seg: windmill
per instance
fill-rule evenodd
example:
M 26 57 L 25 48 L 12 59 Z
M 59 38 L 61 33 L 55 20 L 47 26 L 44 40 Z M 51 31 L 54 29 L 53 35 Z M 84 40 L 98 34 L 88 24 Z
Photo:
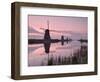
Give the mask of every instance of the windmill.
M 44 31 L 45 31 L 44 38 L 44 40 L 51 40 L 50 33 L 51 32 L 58 33 L 63 34 L 61 33 L 66 34 L 72 34 L 72 32 L 68 31 L 63 31 L 55 30 L 51 30 L 49 24 L 49 20 L 47 20 L 47 29 L 43 28 L 39 28 Z M 68 38 L 68 35 L 66 39 L 63 38 L 66 36 L 62 35 L 61 36 L 61 41 L 65 41 L 65 40 L 69 41 L 70 40 L 71 41 L 73 39 Z
M 45 30 L 44 39 L 46 40 L 50 40 L 51 39 L 49 29 L 49 25 L 49 21 L 47 21 L 47 26 L 48 28 L 46 29 Z

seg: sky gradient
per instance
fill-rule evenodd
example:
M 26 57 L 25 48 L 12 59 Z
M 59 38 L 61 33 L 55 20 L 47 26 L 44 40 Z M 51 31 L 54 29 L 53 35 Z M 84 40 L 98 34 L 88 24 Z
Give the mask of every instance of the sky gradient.
M 50 31 L 50 34 L 51 38 L 61 38 L 61 35 L 64 35 L 66 38 L 67 36 L 72 38 L 73 39 L 87 38 L 87 34 L 88 30 L 87 31 L 88 25 L 88 18 L 86 17 L 78 17 L 62 16 L 41 16 L 29 15 L 28 18 L 28 32 L 29 38 L 35 38 L 33 39 L 40 38 L 38 39 L 43 38 L 44 34 L 44 30 L 43 30 L 40 28 L 46 29 L 48 28 L 47 21 L 49 21 L 49 28 L 50 30 L 54 30 L 55 31 Z

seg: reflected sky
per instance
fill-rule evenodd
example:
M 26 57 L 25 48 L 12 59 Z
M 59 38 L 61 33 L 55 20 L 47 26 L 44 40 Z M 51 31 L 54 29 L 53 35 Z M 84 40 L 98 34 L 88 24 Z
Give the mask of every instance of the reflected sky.
M 52 58 L 55 60 L 59 59 L 59 57 L 62 58 L 67 58 L 65 59 L 70 58 L 71 58 L 75 56 L 79 56 L 80 55 L 81 57 L 82 53 L 81 48 L 82 46 L 85 47 L 83 46 L 87 47 L 87 45 L 87 43 L 82 43 L 81 45 L 81 43 L 77 41 L 72 41 L 74 42 L 66 43 L 65 41 L 64 45 L 61 45 L 60 41 L 59 43 L 55 43 L 51 44 L 50 48 L 50 52 L 48 53 L 45 52 L 45 48 L 44 48 L 43 44 L 33 45 L 30 46 L 30 44 L 28 50 L 29 50 L 28 55 L 29 53 L 28 58 L 28 65 L 31 66 L 43 66 L 44 64 L 44 66 L 48 65 L 48 60 L 50 60 Z M 86 61 L 87 59 L 87 53 L 85 53 Z M 88 62 L 83 62 L 82 60 L 83 64 L 86 64 Z M 57 61 L 54 61 L 56 64 L 57 65 L 58 65 Z M 77 51 L 81 52 L 79 53 L 81 54 L 77 54 Z M 71 62 L 67 64 L 73 64 Z M 80 62 L 76 64 L 81 64 L 81 62 Z M 87 49 L 86 47 L 86 52 L 87 50 Z

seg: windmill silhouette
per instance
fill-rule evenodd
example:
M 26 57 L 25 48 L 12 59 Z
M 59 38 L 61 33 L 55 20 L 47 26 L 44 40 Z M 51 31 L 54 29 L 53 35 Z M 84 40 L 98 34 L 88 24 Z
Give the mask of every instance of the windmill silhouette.
M 45 28 L 44 40 L 48 41 L 51 40 L 50 34 L 49 27 L 49 21 L 47 21 L 47 26 L 48 28 L 46 30 Z
M 67 37 L 65 40 L 64 37 L 66 36 L 62 35 L 61 36 L 61 40 L 55 39 L 51 39 L 50 34 L 50 32 L 54 32 L 62 34 L 60 33 L 67 33 L 69 31 L 64 31 L 52 30 L 48 29 L 50 28 L 48 19 L 47 22 L 47 29 L 43 28 L 40 28 L 40 29 L 45 31 L 44 38 L 45 41 L 49 41 L 54 42 L 63 41 L 61 42 L 65 41 L 69 41 L 73 40 Z

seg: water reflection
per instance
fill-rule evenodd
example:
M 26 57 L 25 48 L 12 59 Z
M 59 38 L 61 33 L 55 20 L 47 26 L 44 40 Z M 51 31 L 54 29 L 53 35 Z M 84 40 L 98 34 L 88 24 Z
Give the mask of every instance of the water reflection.
M 28 66 L 42 66 L 57 65 L 63 65 L 78 64 L 86 64 L 87 62 L 87 42 L 75 41 L 59 41 L 55 43 L 53 43 L 47 42 L 39 44 L 29 44 L 28 49 L 29 52 L 27 53 L 29 54 L 28 57 Z

